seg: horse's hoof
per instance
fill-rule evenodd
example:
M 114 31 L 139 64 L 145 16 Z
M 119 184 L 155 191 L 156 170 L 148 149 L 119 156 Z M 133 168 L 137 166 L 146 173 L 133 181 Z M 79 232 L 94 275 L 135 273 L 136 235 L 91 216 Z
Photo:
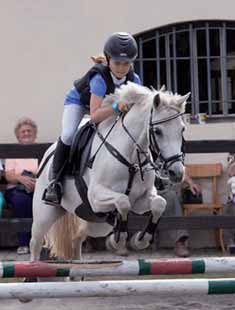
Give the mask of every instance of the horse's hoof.
M 125 248 L 124 249 L 120 249 L 115 252 L 116 255 L 123 256 L 127 257 L 129 255 L 129 251 Z
M 129 253 L 126 247 L 126 242 L 125 240 L 121 240 L 117 243 L 115 240 L 115 238 L 114 233 L 106 238 L 105 245 L 106 245 L 106 249 L 112 252 L 116 255 L 124 256 L 128 256 Z
M 110 236 L 108 236 L 105 241 L 105 244 L 106 250 L 112 252 L 116 250 L 113 246 L 111 240 L 110 241 Z
M 151 237 L 151 235 L 146 233 L 144 237 L 140 241 L 140 237 L 142 232 L 138 231 L 140 232 L 135 233 L 130 239 L 129 244 L 132 249 L 136 251 L 141 250 L 147 249 L 150 245 Z
M 25 297 L 20 297 L 18 300 L 22 303 L 28 303 L 32 301 L 32 299 Z

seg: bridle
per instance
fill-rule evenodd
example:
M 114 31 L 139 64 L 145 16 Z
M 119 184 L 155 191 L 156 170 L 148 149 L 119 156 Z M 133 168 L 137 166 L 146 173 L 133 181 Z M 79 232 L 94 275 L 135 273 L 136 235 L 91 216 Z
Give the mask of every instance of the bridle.
M 152 107 L 151 112 L 149 126 L 150 147 L 151 152 L 155 155 L 155 162 L 157 159 L 159 165 L 161 166 L 161 169 L 168 170 L 171 165 L 179 161 L 183 163 L 184 161 L 185 154 L 184 150 L 185 142 L 183 135 L 182 136 L 182 141 L 181 152 L 177 154 L 173 155 L 169 157 L 164 157 L 161 153 L 157 140 L 155 136 L 155 129 L 157 125 L 162 124 L 182 116 L 185 112 L 179 112 L 172 115 L 166 118 L 153 122 L 152 117 L 153 113 L 153 109 Z
M 142 181 L 144 181 L 143 172 L 143 167 L 150 163 L 151 168 L 155 171 L 157 177 L 161 177 L 160 172 L 159 165 L 156 165 L 152 159 L 151 152 L 154 152 L 160 160 L 164 169 L 168 169 L 172 164 L 178 161 L 183 162 L 184 158 L 184 152 L 165 158 L 162 155 L 155 136 L 154 131 L 155 126 L 169 121 L 182 116 L 185 113 L 177 113 L 169 117 L 160 120 L 155 122 L 152 121 L 153 108 L 152 107 L 150 116 L 149 127 L 150 147 L 148 151 L 143 150 L 124 123 L 125 114 L 121 113 L 116 119 L 112 127 L 112 130 L 120 118 L 121 118 L 122 126 L 124 130 L 133 142 L 136 148 L 137 156 L 137 162 L 131 163 L 113 146 L 107 141 L 108 135 L 110 134 L 111 130 L 109 130 L 108 134 L 104 137 L 99 131 L 96 126 L 96 131 L 98 136 L 102 141 L 101 145 L 98 149 L 98 151 L 103 144 L 109 152 L 121 163 L 128 167 L 129 172 L 129 176 L 127 188 L 125 192 L 126 196 L 130 193 L 134 178 L 135 174 L 140 171 Z M 141 161 L 141 154 L 144 159 L 145 160 Z M 92 163 L 94 160 L 95 156 L 92 157 Z M 184 141 L 183 136 L 181 140 Z M 182 147 L 184 143 L 182 142 Z M 98 153 L 96 151 L 95 155 Z

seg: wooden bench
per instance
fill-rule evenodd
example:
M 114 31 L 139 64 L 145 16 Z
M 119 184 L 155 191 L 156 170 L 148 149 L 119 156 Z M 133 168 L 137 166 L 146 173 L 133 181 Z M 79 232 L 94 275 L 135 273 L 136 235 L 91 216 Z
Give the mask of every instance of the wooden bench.
M 221 215 L 223 210 L 223 206 L 220 201 L 218 191 L 218 179 L 222 174 L 222 163 L 216 163 L 212 164 L 196 164 L 186 165 L 186 170 L 188 175 L 193 179 L 202 179 L 207 178 L 211 185 L 211 203 L 205 203 L 183 204 L 183 212 L 185 216 L 189 215 L 189 214 L 198 210 L 205 210 L 209 211 L 212 215 Z M 225 248 L 223 238 L 223 229 L 216 229 L 215 232 L 216 244 L 220 246 L 222 251 L 225 252 Z

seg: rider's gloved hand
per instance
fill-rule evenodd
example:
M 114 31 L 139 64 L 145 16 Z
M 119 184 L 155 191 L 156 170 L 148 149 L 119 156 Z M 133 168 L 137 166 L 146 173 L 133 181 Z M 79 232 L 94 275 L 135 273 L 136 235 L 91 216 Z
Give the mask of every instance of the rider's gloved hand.
M 129 109 L 128 105 L 124 102 L 119 102 L 118 105 L 119 110 L 122 112 L 128 112 L 129 110 Z
M 119 114 L 123 112 L 124 112 L 124 113 L 129 111 L 129 109 L 128 105 L 124 102 L 115 102 L 115 100 L 112 104 L 112 108 L 115 112 L 115 113 Z

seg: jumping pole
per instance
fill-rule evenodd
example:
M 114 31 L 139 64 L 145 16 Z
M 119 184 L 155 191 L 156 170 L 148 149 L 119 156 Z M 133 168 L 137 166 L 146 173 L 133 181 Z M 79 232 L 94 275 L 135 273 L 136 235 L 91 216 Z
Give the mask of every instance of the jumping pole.
M 93 262 L 92 261 L 68 263 L 56 263 L 34 262 L 12 261 L 0 262 L 0 278 L 29 277 L 65 277 L 69 276 L 73 277 L 86 276 L 127 276 L 150 275 L 160 275 L 169 274 L 173 275 L 178 274 L 206 274 L 221 273 L 228 274 L 235 273 L 235 257 L 206 257 L 208 258 L 186 259 L 159 259 L 151 260 L 145 259 L 133 260 Z
M 45 298 L 92 297 L 102 297 L 125 296 L 137 296 L 152 295 L 156 296 L 156 300 L 160 296 L 178 296 L 192 295 L 229 294 L 235 294 L 235 278 L 229 279 L 199 279 L 155 280 L 134 280 L 112 281 L 65 282 L 52 282 L 48 283 L 44 282 L 38 283 L 0 283 L 0 298 L 15 299 L 24 299 Z

